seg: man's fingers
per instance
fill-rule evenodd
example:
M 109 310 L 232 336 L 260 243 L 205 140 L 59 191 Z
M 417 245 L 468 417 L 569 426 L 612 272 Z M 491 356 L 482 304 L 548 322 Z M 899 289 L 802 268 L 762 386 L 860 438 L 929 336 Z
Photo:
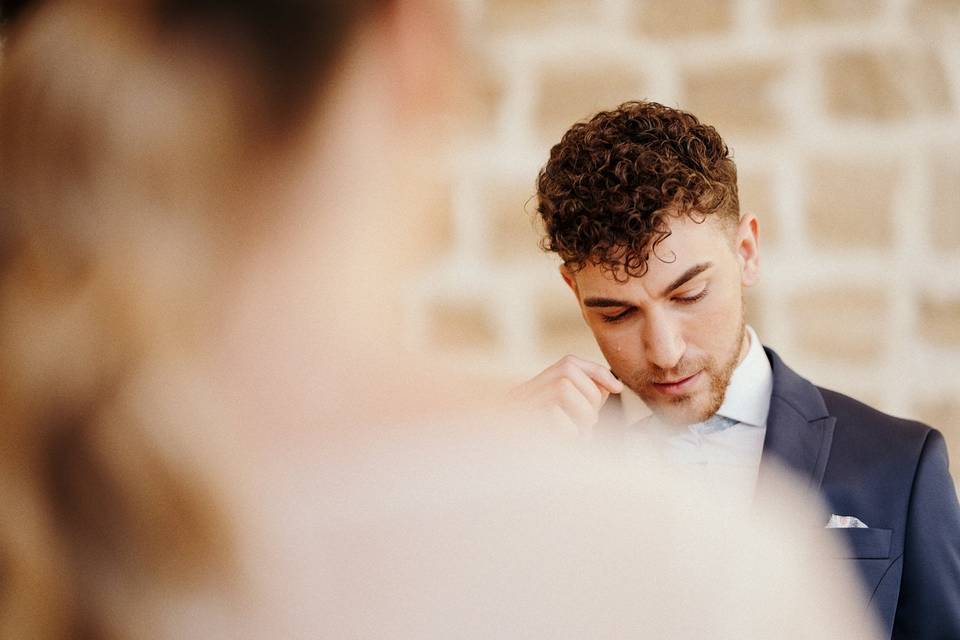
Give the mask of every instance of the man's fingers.
M 543 393 L 532 399 L 532 406 L 545 410 L 549 414 L 555 416 L 559 414 L 566 416 L 569 421 L 579 427 L 590 427 L 598 420 L 598 410 L 568 379 L 561 379 L 556 381 L 549 393 Z
M 563 377 L 562 379 L 569 380 L 575 387 L 591 404 L 595 409 L 599 409 L 602 405 L 606 398 L 603 387 L 598 386 L 595 380 L 591 377 L 582 369 L 576 365 L 572 364 L 566 364 L 561 368 L 560 372 Z
M 532 379 L 516 388 L 510 395 L 516 399 L 535 399 L 544 394 L 550 394 L 557 383 L 563 379 L 567 379 L 574 383 L 584 396 L 598 407 L 605 401 L 602 390 L 611 391 L 614 382 L 619 383 L 613 375 L 601 365 L 572 356 L 566 356 L 552 365 Z M 602 371 L 606 371 L 607 376 L 603 377 Z M 613 393 L 618 393 L 620 389 L 614 389 Z M 596 377 L 602 378 L 599 382 Z
M 560 362 L 568 362 L 575 365 L 584 372 L 597 384 L 612 393 L 620 393 L 623 389 L 623 383 L 614 376 L 610 369 L 603 365 L 572 355 L 567 355 Z
M 563 411 L 567 415 L 580 427 L 590 427 L 598 420 L 598 407 L 591 403 L 571 382 L 564 380 L 560 386 L 560 394 L 556 401 Z
M 512 400 L 521 401 L 550 410 L 557 409 L 571 421 L 582 428 L 590 428 L 597 422 L 600 409 L 611 393 L 620 393 L 623 388 L 622 383 L 605 366 L 569 354 L 552 365 L 537 376 L 514 390 L 511 394 Z

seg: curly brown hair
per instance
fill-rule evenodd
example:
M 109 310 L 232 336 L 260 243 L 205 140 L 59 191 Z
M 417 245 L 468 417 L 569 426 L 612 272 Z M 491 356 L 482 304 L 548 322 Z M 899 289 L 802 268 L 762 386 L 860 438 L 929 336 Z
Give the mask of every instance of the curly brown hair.
M 538 175 L 537 194 L 539 202 L 537 209 L 546 232 L 540 247 L 558 254 L 574 272 L 590 263 L 621 278 L 645 275 L 649 256 L 670 233 L 668 217 L 688 216 L 698 224 L 717 213 L 721 220 L 736 221 L 739 217 L 736 169 L 729 150 L 714 127 L 702 123 L 692 114 L 653 102 L 631 101 L 572 126 L 551 150 L 549 160 Z

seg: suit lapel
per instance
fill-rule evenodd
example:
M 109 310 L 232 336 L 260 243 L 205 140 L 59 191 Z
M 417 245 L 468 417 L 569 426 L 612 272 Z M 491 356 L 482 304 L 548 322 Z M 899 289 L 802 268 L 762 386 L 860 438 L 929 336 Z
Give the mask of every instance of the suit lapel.
M 761 491 L 772 464 L 785 466 L 796 474 L 806 487 L 812 490 L 820 489 L 830 452 L 836 420 L 829 414 L 821 394 L 814 385 L 788 368 L 772 350 L 765 348 L 773 373 L 773 389 L 763 449 L 758 487 Z

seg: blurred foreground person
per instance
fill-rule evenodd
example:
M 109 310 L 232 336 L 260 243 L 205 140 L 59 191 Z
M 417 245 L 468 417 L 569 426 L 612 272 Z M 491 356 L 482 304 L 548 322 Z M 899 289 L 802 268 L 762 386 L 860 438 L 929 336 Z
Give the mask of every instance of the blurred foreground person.
M 710 490 L 642 464 L 549 445 L 516 434 L 506 419 L 425 420 L 453 385 L 420 372 L 394 345 L 389 300 L 405 250 L 395 228 L 408 224 L 428 186 L 451 84 L 449 18 L 428 0 L 330 2 L 102 1 L 50 1 L 21 16 L 7 42 L 0 77 L 0 164 L 3 231 L 0 247 L 0 554 L 0 635 L 4 638 L 226 638 L 671 637 L 765 638 L 870 637 L 860 596 L 843 573 L 826 575 L 814 561 L 822 541 L 792 525 L 792 511 L 810 508 L 779 492 L 765 517 L 711 499 Z

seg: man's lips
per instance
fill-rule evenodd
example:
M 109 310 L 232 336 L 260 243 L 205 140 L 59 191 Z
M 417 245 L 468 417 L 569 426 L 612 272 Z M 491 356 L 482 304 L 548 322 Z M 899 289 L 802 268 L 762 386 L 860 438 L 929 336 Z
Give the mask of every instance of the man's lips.
M 676 395 L 684 393 L 698 380 L 702 370 L 689 376 L 671 381 L 659 382 L 654 382 L 650 385 L 659 392 L 668 395 Z

